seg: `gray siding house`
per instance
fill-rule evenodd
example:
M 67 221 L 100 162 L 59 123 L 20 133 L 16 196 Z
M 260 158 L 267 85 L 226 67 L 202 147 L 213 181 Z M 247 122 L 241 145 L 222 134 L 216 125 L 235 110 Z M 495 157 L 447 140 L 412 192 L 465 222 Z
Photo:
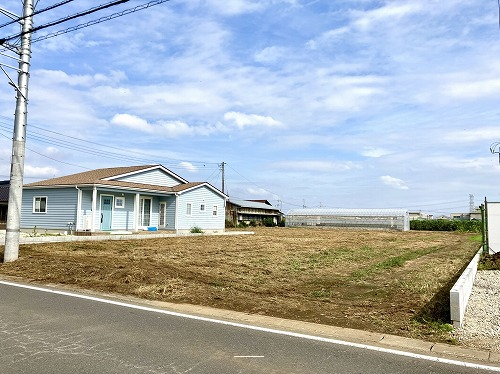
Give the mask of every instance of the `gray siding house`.
M 168 230 L 178 233 L 189 232 L 194 226 L 210 232 L 223 232 L 225 224 L 225 207 L 227 196 L 207 182 L 189 182 L 161 165 L 145 165 L 99 169 L 28 184 L 23 187 L 23 195 L 21 217 L 21 229 L 26 230 L 34 230 L 60 231 L 74 230 L 78 231 L 99 232 L 157 230 Z

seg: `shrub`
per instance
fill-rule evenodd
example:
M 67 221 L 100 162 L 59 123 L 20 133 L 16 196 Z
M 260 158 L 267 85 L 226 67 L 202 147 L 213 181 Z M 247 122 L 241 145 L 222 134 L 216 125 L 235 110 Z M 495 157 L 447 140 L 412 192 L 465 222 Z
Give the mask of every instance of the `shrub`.
M 257 224 L 256 220 L 251 220 L 249 224 L 251 227 L 256 227 L 257 225 Z
M 436 231 L 450 231 L 467 232 L 471 232 L 475 233 L 482 232 L 482 221 L 465 221 L 455 220 L 438 219 L 434 220 L 414 220 L 410 221 L 410 229 L 413 230 Z
M 234 222 L 231 220 L 225 220 L 225 227 L 228 228 L 234 228 L 235 226 Z
M 195 226 L 191 228 L 190 233 L 203 233 L 203 230 L 199 227 Z
M 264 226 L 268 227 L 272 227 L 276 226 L 276 225 L 273 218 L 264 218 L 262 222 Z
M 237 227 L 244 228 L 248 227 L 247 223 L 244 221 L 240 222 L 237 226 Z

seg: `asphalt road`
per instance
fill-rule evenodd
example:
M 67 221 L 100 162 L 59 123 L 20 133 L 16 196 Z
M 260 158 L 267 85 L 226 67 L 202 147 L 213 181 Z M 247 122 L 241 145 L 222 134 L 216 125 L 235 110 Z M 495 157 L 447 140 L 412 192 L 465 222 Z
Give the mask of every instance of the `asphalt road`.
M 0 282 L 0 373 L 6 374 L 35 373 L 97 373 L 101 374 L 112 373 L 212 373 L 216 374 L 233 373 L 398 373 L 488 373 L 485 369 L 448 364 L 360 348 L 336 344 L 329 342 L 246 328 L 242 326 L 219 323 L 167 314 L 147 308 L 109 303 L 37 290 L 17 287 Z

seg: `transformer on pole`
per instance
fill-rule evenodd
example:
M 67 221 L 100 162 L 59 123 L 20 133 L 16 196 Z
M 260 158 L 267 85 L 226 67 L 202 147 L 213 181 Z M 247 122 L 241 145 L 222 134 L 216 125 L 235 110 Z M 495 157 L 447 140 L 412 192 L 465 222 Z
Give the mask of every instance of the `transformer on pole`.
M 17 93 L 13 137 L 11 162 L 10 183 L 4 255 L 3 262 L 9 262 L 14 261 L 18 259 L 20 232 L 20 222 L 22 199 L 25 155 L 26 128 L 27 120 L 28 86 L 31 52 L 31 44 L 32 16 L 34 11 L 33 0 L 24 0 L 23 17 L 19 17 L 19 21 L 22 26 L 21 45 L 18 51 L 19 56 L 18 82 L 17 86 L 11 82 L 16 89 Z

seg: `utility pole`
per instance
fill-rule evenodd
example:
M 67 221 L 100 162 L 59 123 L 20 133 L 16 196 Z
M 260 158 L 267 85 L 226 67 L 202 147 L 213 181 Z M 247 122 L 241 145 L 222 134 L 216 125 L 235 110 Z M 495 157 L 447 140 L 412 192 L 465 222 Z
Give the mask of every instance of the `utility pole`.
M 20 220 L 22 199 L 25 153 L 26 130 L 27 120 L 28 86 L 31 51 L 31 42 L 32 16 L 34 11 L 33 0 L 24 0 L 23 13 L 23 18 L 19 17 L 22 28 L 21 45 L 19 51 L 18 85 L 15 86 L 17 93 L 13 135 L 9 196 L 4 255 L 3 262 L 10 262 L 18 259 L 20 231 Z
M 225 162 L 222 162 L 221 166 L 222 182 L 222 192 L 225 193 Z

